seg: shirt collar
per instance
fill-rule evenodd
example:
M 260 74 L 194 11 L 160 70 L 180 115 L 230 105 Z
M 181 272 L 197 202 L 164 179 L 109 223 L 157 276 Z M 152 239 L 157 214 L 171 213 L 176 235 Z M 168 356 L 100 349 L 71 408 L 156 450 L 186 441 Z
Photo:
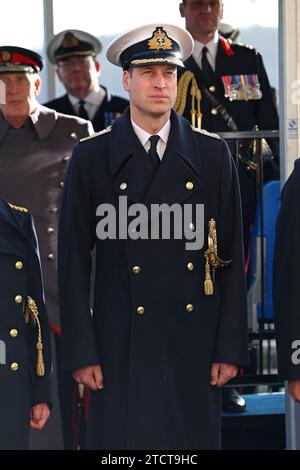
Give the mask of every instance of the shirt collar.
M 85 102 L 93 105 L 100 106 L 102 103 L 106 95 L 104 88 L 103 88 L 98 85 L 98 86 L 89 93 L 84 99 Z M 75 106 L 79 103 L 80 100 L 76 97 L 70 94 L 68 94 L 69 99 L 72 105 Z
M 131 119 L 131 121 L 134 131 L 139 139 L 144 148 L 145 146 L 152 134 L 149 133 L 140 127 Z M 159 136 L 166 145 L 168 140 L 168 139 L 171 127 L 171 125 L 170 118 L 158 133 L 155 135 L 159 135 Z
M 218 49 L 219 35 L 217 30 L 214 35 L 214 37 L 209 43 L 205 44 L 201 43 L 200 41 L 194 40 L 194 49 L 193 54 L 192 54 L 197 63 L 200 59 L 202 54 L 202 51 L 203 47 L 206 47 L 213 60 L 214 65 L 216 61 L 217 51 Z

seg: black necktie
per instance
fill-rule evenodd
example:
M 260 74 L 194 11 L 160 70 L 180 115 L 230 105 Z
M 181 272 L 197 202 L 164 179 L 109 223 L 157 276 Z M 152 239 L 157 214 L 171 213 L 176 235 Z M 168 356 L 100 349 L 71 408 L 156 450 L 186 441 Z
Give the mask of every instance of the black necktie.
M 211 85 L 211 84 L 214 80 L 214 72 L 207 58 L 207 54 L 208 50 L 207 47 L 203 47 L 202 52 L 202 72 L 205 79 L 207 85 Z
M 157 144 L 160 138 L 160 136 L 158 135 L 153 135 L 149 138 L 150 144 L 150 150 L 149 148 L 148 154 L 155 169 L 157 169 L 160 163 L 160 159 L 158 154 L 157 151 Z
M 85 101 L 81 100 L 79 103 L 79 107 L 78 116 L 86 120 L 89 120 L 89 117 L 84 105 L 85 103 Z

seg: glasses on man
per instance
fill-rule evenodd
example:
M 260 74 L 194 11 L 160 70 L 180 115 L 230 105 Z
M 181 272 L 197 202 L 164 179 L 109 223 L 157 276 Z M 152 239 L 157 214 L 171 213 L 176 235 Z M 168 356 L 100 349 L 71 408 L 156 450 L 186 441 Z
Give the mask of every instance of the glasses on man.
M 59 62 L 58 65 L 61 68 L 67 70 L 78 67 L 81 68 L 86 68 L 90 66 L 92 58 L 89 56 L 85 57 L 73 57 Z

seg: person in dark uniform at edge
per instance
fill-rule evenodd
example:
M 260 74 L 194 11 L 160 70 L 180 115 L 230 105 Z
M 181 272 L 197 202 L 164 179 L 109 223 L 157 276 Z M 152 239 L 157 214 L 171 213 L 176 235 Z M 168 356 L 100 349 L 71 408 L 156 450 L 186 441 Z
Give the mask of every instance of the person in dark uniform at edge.
M 101 70 L 101 64 L 96 58 L 102 47 L 98 39 L 86 32 L 77 30 L 65 30 L 56 35 L 48 45 L 47 52 L 50 62 L 56 65 L 56 72 L 59 79 L 67 90 L 67 94 L 61 97 L 48 102 L 46 106 L 69 115 L 77 115 L 90 120 L 92 123 L 95 131 L 99 131 L 110 125 L 124 110 L 128 105 L 128 100 L 118 96 L 111 95 L 107 89 L 99 85 L 98 81 Z
M 42 280 L 37 240 L 32 218 L 27 209 L 9 204 L 0 196 L 0 300 L 1 304 L 0 327 L 0 450 L 27 450 L 29 446 L 29 435 L 30 427 L 39 430 L 43 429 L 50 415 L 51 401 L 51 353 L 48 321 L 44 301 Z
M 130 97 L 130 108 L 109 128 L 83 141 L 74 149 L 66 179 L 59 230 L 59 280 L 63 349 L 66 369 L 72 371 L 76 381 L 91 388 L 87 417 L 86 449 L 220 449 L 220 387 L 236 374 L 237 366 L 248 362 L 246 303 L 246 294 L 239 187 L 235 167 L 226 143 L 215 135 L 196 130 L 172 109 L 176 99 L 177 85 L 177 69 L 192 52 L 193 40 L 188 32 L 180 27 L 158 23 L 140 27 L 118 37 L 108 46 L 107 57 L 110 62 L 123 68 L 123 84 Z M 204 246 L 190 251 L 185 245 L 187 238 L 174 235 L 182 221 L 170 226 L 170 238 L 160 236 L 151 236 L 152 224 L 149 219 L 149 237 L 144 237 L 143 230 L 148 224 L 130 226 L 134 202 L 152 212 L 155 207 L 191 207 L 192 211 L 186 221 L 188 233 L 194 236 L 201 226 L 204 230 Z M 125 227 L 115 235 L 113 227 L 100 214 L 107 209 L 125 221 Z M 91 268 L 91 252 L 96 247 L 96 268 L 93 316 L 90 312 Z M 204 220 L 194 212 L 204 204 Z M 128 214 L 122 212 L 124 199 L 128 205 Z M 218 255 L 232 263 L 221 261 Z
M 195 125 L 212 132 L 224 132 L 254 130 L 256 125 L 261 130 L 278 130 L 279 126 L 278 114 L 269 82 L 263 63 L 261 55 L 251 47 L 235 43 L 221 36 L 218 32 L 223 14 L 223 4 L 221 0 L 183 0 L 179 7 L 181 16 L 185 18 L 186 28 L 193 37 L 195 44 L 193 55 L 185 63 L 185 69 L 181 71 L 178 86 L 178 95 L 175 109 Z M 256 173 L 256 163 L 252 161 L 254 157 L 249 142 L 244 141 L 240 146 L 238 157 L 238 171 L 241 193 L 243 220 L 243 228 L 245 259 L 249 254 L 249 240 L 251 226 L 254 222 L 257 198 Z M 224 411 L 241 412 L 245 410 L 246 403 L 243 397 L 233 388 L 225 388 L 222 397 Z M 279 156 L 278 141 L 272 139 L 268 141 L 274 156 L 264 166 L 264 175 L 266 180 L 279 178 Z M 235 142 L 228 142 L 234 156 L 236 152 Z M 197 96 L 193 99 L 191 95 L 191 90 L 195 90 Z M 235 89 L 240 89 L 244 92 L 236 93 Z M 190 111 L 194 108 L 193 119 Z
M 42 57 L 34 51 L 14 46 L 1 46 L 0 51 L 0 78 L 6 87 L 6 103 L 0 106 L 0 189 L 3 196 L 15 205 L 28 207 L 35 220 L 40 245 L 41 259 L 45 282 L 45 294 L 48 313 L 52 332 L 51 337 L 53 344 L 54 368 L 53 381 L 55 390 L 53 394 L 53 413 L 44 434 L 32 433 L 31 448 L 62 448 L 62 434 L 59 415 L 56 372 L 60 373 L 58 295 L 57 290 L 57 249 L 58 221 L 65 174 L 73 147 L 82 138 L 90 135 L 94 132 L 91 123 L 80 118 L 64 115 L 40 105 L 37 100 L 41 87 L 40 72 L 43 66 Z M 64 374 L 59 377 L 60 397 L 63 427 L 66 448 L 72 448 L 72 424 L 71 419 L 73 378 Z
M 277 346 L 278 368 L 279 375 L 282 380 L 288 381 L 288 390 L 293 399 L 300 404 L 300 322 L 299 307 L 300 303 L 299 282 L 300 282 L 299 275 L 300 253 L 299 245 L 300 235 L 300 214 L 299 210 L 300 190 L 300 159 L 297 159 L 292 173 L 286 183 L 281 194 L 281 205 L 277 221 L 274 253 L 273 272 L 273 297 L 275 328 Z

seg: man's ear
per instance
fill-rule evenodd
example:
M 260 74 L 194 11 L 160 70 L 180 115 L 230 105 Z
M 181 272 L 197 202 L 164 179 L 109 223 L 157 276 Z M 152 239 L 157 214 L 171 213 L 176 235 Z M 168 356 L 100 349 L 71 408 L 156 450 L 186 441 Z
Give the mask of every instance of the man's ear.
M 41 90 L 41 86 L 42 82 L 40 77 L 41 76 L 37 75 L 34 82 L 35 95 L 36 97 L 39 96 Z
M 95 67 L 98 74 L 99 76 L 102 68 L 102 67 L 100 62 L 96 60 L 95 61 Z
M 130 88 L 129 83 L 130 78 L 130 74 L 128 70 L 124 70 L 126 71 L 123 71 L 123 86 L 125 90 L 126 91 L 128 92 Z
M 181 17 L 185 17 L 184 12 L 184 4 L 182 3 L 179 4 L 179 9 Z

